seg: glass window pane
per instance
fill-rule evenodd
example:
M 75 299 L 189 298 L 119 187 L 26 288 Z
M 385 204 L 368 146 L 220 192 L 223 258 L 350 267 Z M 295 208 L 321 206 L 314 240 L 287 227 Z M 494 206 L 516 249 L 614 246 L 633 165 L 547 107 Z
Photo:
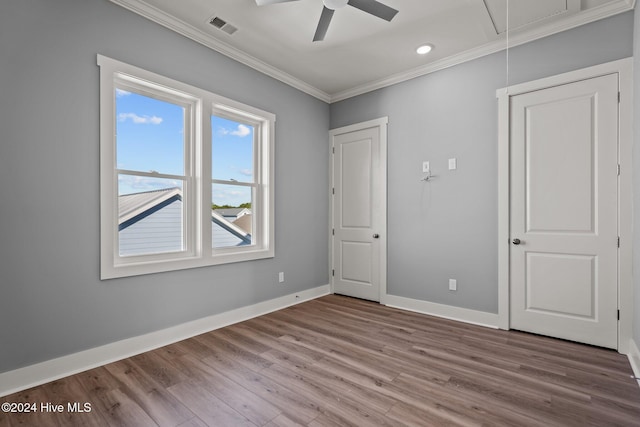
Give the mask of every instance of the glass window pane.
M 217 248 L 237 246 L 244 246 L 253 244 L 253 216 L 252 212 L 253 192 L 252 187 L 220 184 L 212 184 L 212 247 Z
M 178 175 L 184 175 L 184 126 L 185 108 L 181 106 L 142 95 L 116 88 L 116 140 L 117 168 L 122 169 L 149 172 L 153 171 L 165 174 Z
M 118 200 L 118 247 L 120 256 L 146 255 L 173 252 L 185 251 L 184 232 L 183 182 L 175 180 L 126 175 L 120 174 L 118 178 L 119 195 Z
M 239 122 L 215 116 L 212 116 L 211 120 L 212 136 L 212 179 L 220 180 L 246 182 L 254 182 L 254 166 L 253 162 L 255 129 L 253 125 Z

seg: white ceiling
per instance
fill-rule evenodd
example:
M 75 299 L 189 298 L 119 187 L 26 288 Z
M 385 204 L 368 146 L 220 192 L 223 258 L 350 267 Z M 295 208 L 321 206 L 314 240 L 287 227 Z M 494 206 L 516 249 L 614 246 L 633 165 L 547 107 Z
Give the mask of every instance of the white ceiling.
M 323 7 L 322 0 L 290 0 L 284 3 L 260 6 L 253 0 L 110 0 L 116 3 L 327 102 L 333 102 L 421 75 L 481 56 L 504 49 L 507 42 L 507 21 L 509 26 L 508 43 L 512 46 L 632 9 L 636 0 L 380 0 L 400 12 L 388 22 L 349 6 L 336 10 L 325 40 L 321 42 L 311 42 Z M 215 15 L 238 29 L 232 36 L 208 23 Z M 423 43 L 433 44 L 434 50 L 426 56 L 417 55 L 414 50 Z

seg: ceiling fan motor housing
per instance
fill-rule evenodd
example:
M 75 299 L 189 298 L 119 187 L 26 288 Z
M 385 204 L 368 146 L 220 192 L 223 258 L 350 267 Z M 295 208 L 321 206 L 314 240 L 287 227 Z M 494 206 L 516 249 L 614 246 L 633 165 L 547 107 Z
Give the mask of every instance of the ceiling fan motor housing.
M 323 0 L 324 6 L 328 8 L 333 10 L 341 8 L 347 5 L 348 4 L 348 0 Z

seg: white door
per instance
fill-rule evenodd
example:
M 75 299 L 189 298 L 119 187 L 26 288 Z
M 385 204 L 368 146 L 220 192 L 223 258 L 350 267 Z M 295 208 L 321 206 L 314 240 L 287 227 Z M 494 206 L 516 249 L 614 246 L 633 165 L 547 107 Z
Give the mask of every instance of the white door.
M 333 154 L 332 277 L 334 293 L 380 302 L 381 289 L 386 277 L 386 119 L 347 127 L 332 131 Z
M 617 348 L 617 334 L 618 190 L 618 75 L 612 74 L 517 95 L 511 98 L 511 158 L 510 237 L 512 241 L 510 255 L 511 314 L 510 328 L 611 348 Z

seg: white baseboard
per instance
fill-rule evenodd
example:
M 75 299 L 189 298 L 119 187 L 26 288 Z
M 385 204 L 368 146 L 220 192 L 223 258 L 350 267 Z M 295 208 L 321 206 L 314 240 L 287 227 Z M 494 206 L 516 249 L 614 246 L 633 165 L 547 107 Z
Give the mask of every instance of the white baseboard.
M 259 316 L 326 295 L 330 294 L 330 285 L 325 285 L 292 294 L 189 322 L 158 331 L 120 341 L 39 363 L 0 374 L 0 397 L 4 396 L 65 377 L 183 340 L 204 333 Z
M 627 356 L 629 360 L 635 377 L 640 379 L 640 351 L 637 345 L 633 339 L 629 339 L 629 346 Z M 640 380 L 637 380 L 639 387 L 640 385 Z
M 385 295 L 382 302 L 387 306 L 434 316 L 476 325 L 498 329 L 499 322 L 499 318 L 498 314 L 484 312 L 420 300 L 413 299 L 391 295 Z

